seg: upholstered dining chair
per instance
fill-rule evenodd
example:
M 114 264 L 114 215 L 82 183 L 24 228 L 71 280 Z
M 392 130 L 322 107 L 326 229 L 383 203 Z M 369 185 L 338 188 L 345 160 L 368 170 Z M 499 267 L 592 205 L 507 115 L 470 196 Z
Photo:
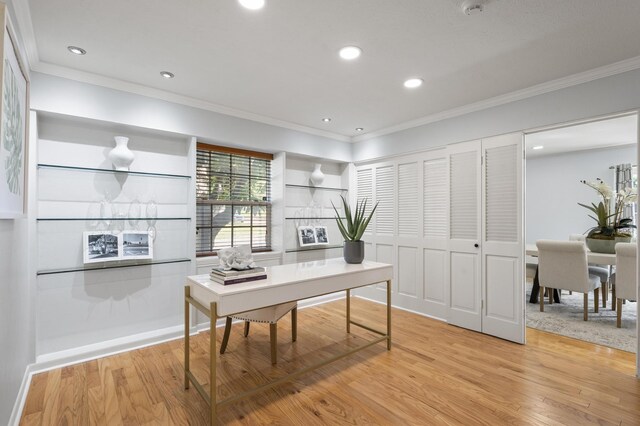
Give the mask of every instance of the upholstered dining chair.
M 585 244 L 579 241 L 566 241 L 538 240 L 536 244 L 538 249 L 540 296 L 540 312 L 544 311 L 544 288 L 564 289 L 584 294 L 584 321 L 588 321 L 588 293 L 594 291 L 594 311 L 598 313 L 598 299 L 601 282 L 598 276 L 589 274 L 588 268 L 586 248 Z
M 292 340 L 294 343 L 297 339 L 297 302 L 290 302 L 273 306 L 245 312 L 235 315 L 227 317 L 225 327 L 223 338 L 220 349 L 220 354 L 224 354 L 229 340 L 232 322 L 233 319 L 244 321 L 244 337 L 248 337 L 250 324 L 251 322 L 268 323 L 270 328 L 271 364 L 277 364 L 277 322 L 288 313 L 291 312 L 291 318 Z
M 616 272 L 613 277 L 617 290 L 617 317 L 616 326 L 621 329 L 622 311 L 622 305 L 624 300 L 637 300 L 638 293 L 637 278 L 637 247 L 636 243 L 619 243 L 615 245 L 616 255 Z M 616 304 L 616 299 L 611 302 Z
M 589 265 L 589 273 L 597 276 L 600 278 L 602 291 L 602 308 L 606 307 L 607 299 L 608 299 L 609 287 L 610 272 L 609 267 L 599 266 L 593 265 Z M 584 234 L 570 234 L 569 239 L 571 241 L 581 241 L 585 244 L 586 238 Z M 612 309 L 615 309 L 615 292 L 612 301 Z

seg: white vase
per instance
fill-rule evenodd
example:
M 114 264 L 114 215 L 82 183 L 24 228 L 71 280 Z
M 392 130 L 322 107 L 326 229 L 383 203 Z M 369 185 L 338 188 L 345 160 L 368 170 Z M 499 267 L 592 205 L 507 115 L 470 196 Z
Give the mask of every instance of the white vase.
M 115 170 L 120 171 L 128 171 L 130 165 L 133 161 L 135 156 L 132 151 L 129 150 L 128 145 L 129 138 L 122 136 L 116 136 L 114 137 L 116 145 L 108 154 L 109 160 L 114 164 Z
M 310 179 L 311 183 L 315 186 L 318 186 L 322 184 L 324 180 L 325 176 L 323 172 L 321 170 L 321 164 L 316 164 L 315 163 L 313 172 L 311 174 Z

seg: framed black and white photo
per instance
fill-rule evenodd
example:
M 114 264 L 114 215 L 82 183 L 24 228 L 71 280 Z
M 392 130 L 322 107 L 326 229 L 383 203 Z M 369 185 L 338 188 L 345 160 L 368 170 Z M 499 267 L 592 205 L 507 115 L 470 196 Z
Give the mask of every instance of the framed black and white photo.
M 122 242 L 122 260 L 137 259 L 153 259 L 153 240 L 146 231 L 123 231 L 120 235 Z
M 121 259 L 121 247 L 118 236 L 107 232 L 99 231 L 101 232 L 91 231 L 83 233 L 83 257 L 84 263 L 92 263 L 113 261 Z
M 316 244 L 321 245 L 328 245 L 329 243 L 328 234 L 328 230 L 326 226 L 315 226 L 314 229 L 316 240 Z
M 300 246 L 308 246 L 317 244 L 314 227 L 310 226 L 298 226 L 298 234 L 299 242 Z
M 7 11 L 5 4 L 0 4 L 0 22 L 4 23 L 0 37 L 0 173 L 0 219 L 11 219 L 24 216 L 25 210 L 27 139 L 28 89 L 28 82 L 18 55 L 6 18 Z

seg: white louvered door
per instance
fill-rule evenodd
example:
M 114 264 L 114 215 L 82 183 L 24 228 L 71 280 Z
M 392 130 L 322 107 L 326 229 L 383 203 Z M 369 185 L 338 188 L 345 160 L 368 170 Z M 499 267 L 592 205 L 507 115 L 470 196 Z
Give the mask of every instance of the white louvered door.
M 482 318 L 482 332 L 519 343 L 524 343 L 525 330 L 523 252 L 523 207 L 524 203 L 523 190 L 523 134 L 510 134 L 482 140 L 483 165 L 482 182 L 483 191 L 482 204 L 483 215 L 482 244 L 482 283 L 484 306 Z
M 444 319 L 448 318 L 449 292 L 449 181 L 449 157 L 446 149 L 427 152 L 422 162 L 422 272 L 422 295 L 424 306 L 424 312 L 432 316 Z
M 448 321 L 451 324 L 477 331 L 482 331 L 482 297 L 480 273 L 481 269 L 480 243 L 481 233 L 481 165 L 480 161 L 481 141 L 473 141 L 449 146 L 449 301 Z

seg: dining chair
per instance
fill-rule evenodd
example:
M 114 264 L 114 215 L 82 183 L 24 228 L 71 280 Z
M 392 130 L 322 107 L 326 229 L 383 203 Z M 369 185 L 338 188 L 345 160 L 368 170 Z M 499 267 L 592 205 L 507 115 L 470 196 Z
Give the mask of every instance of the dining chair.
M 223 338 L 220 349 L 220 354 L 224 354 L 229 340 L 230 332 L 233 319 L 244 321 L 244 337 L 248 337 L 250 325 L 251 322 L 266 323 L 270 324 L 270 333 L 271 361 L 273 365 L 277 364 L 277 322 L 288 313 L 291 312 L 291 318 L 292 340 L 294 343 L 297 339 L 297 302 L 291 302 L 245 312 L 227 317 L 225 327 Z
M 616 255 L 616 272 L 613 277 L 617 290 L 617 320 L 616 322 L 617 328 L 621 328 L 622 312 L 622 305 L 624 300 L 637 300 L 638 293 L 637 278 L 637 245 L 634 243 L 618 243 L 615 245 Z M 611 302 L 616 304 L 616 299 Z
M 588 293 L 594 291 L 594 312 L 598 313 L 598 299 L 601 282 L 598 276 L 589 274 L 588 268 L 586 248 L 585 244 L 579 241 L 568 241 L 538 240 L 536 244 L 538 249 L 540 296 L 544 295 L 544 288 L 563 289 L 583 293 L 583 320 L 588 321 Z M 544 313 L 544 297 L 540 297 L 540 311 Z
M 608 299 L 609 287 L 610 271 L 609 267 L 600 266 L 594 265 L 589 265 L 589 273 L 597 276 L 600 278 L 602 291 L 602 308 L 606 307 L 606 304 Z M 569 239 L 571 241 L 582 241 L 584 244 L 586 241 L 586 236 L 583 234 L 570 234 Z M 615 309 L 615 292 L 612 301 L 612 309 L 616 310 Z

